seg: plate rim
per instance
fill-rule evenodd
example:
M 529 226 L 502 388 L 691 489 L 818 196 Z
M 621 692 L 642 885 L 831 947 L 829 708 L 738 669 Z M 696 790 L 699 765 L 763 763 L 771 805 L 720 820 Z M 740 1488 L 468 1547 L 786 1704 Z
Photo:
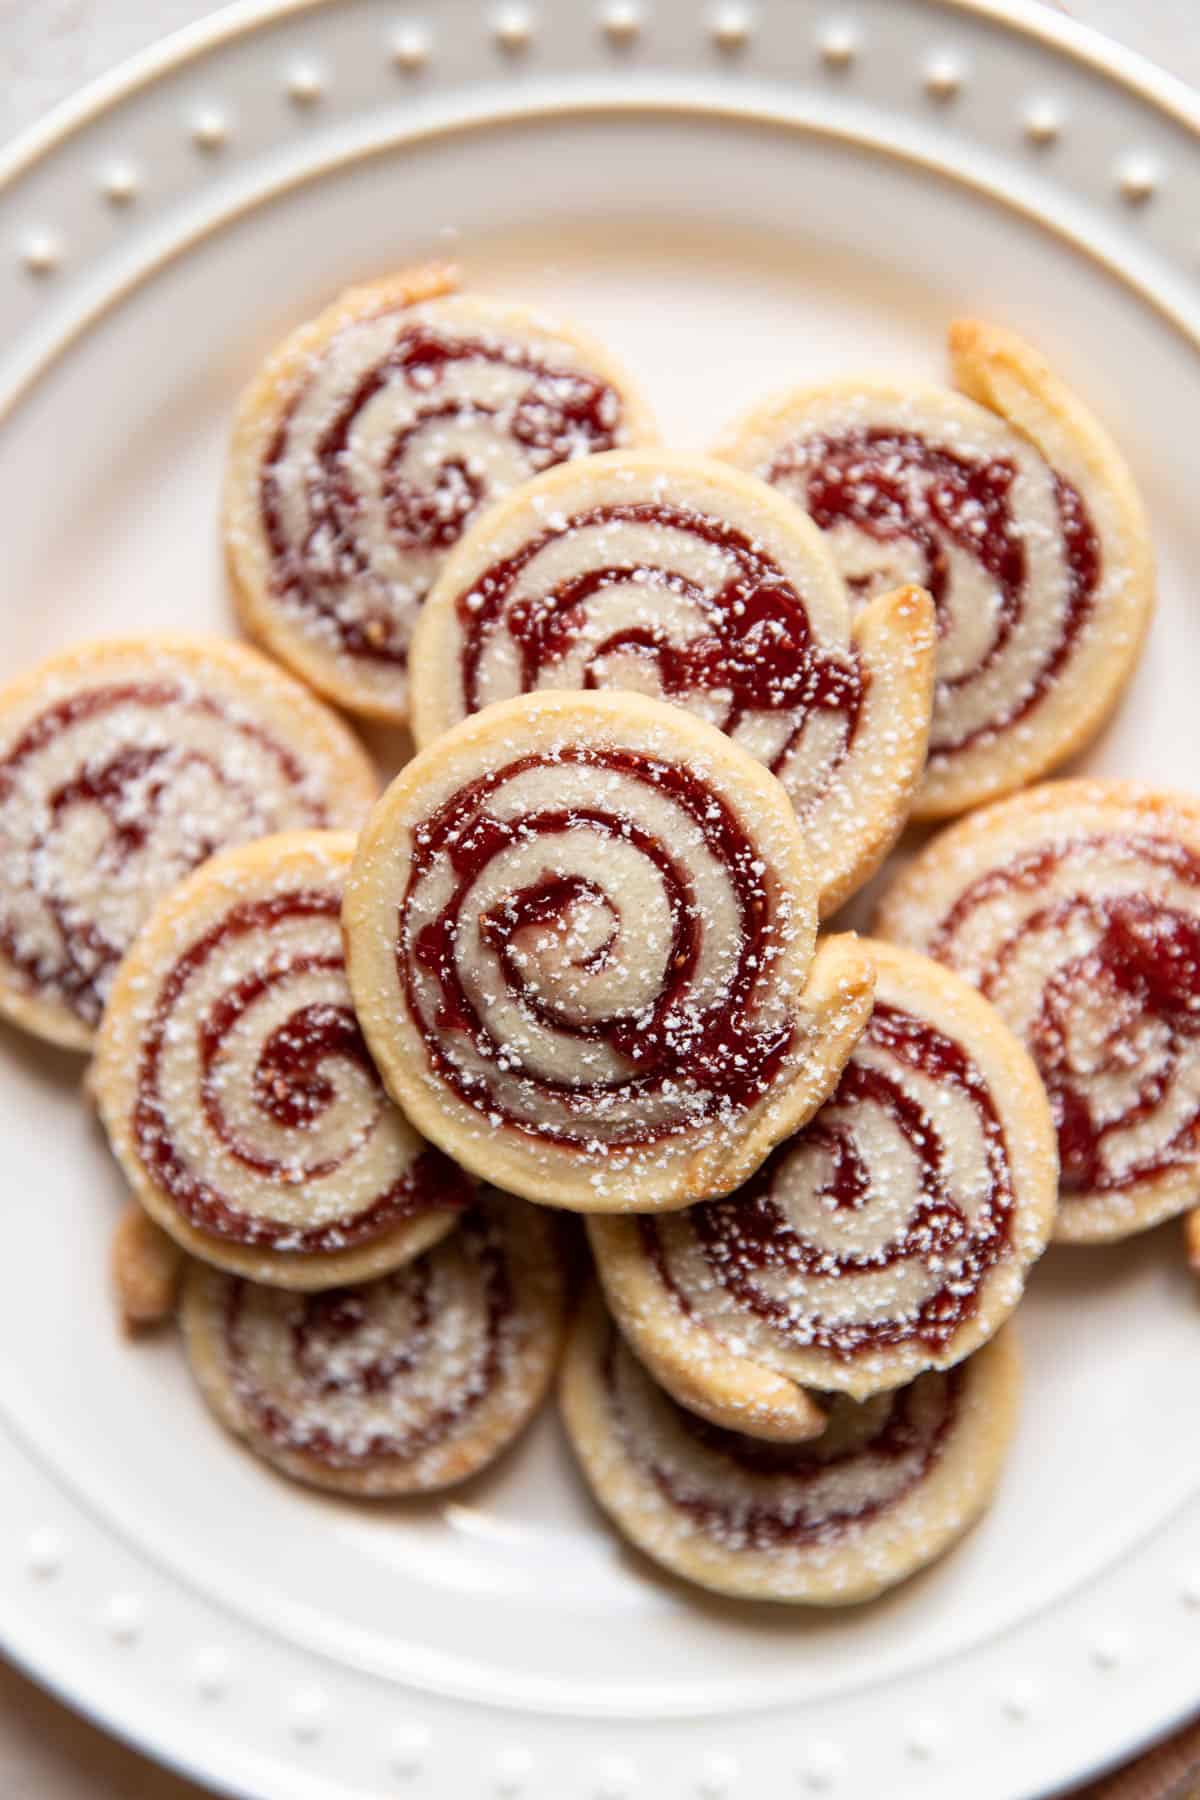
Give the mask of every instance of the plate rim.
M 214 52 L 301 16 L 335 11 L 339 0 L 234 0 L 209 16 L 172 33 L 94 79 L 0 147 L 0 196 L 83 129 L 180 69 L 202 61 Z M 1200 93 L 1147 57 L 1112 40 L 1094 28 L 1049 10 L 1042 0 L 918 0 L 926 10 L 982 20 L 1018 37 L 1039 42 L 1119 86 L 1194 134 L 1200 135 Z M 222 1766 L 168 1741 L 169 1717 L 160 1732 L 133 1701 L 121 1712 L 65 1671 L 69 1662 L 35 1648 L 36 1630 L 21 1639 L 11 1615 L 0 1619 L 0 1649 L 23 1673 L 97 1727 L 168 1767 L 224 1795 L 249 1795 L 261 1790 L 240 1785 Z M 1078 1770 L 1072 1780 L 1086 1780 L 1122 1762 L 1190 1715 L 1191 1705 L 1140 1731 L 1124 1748 Z M 614 110 L 662 110 L 653 102 L 632 100 Z M 540 109 L 517 105 L 497 110 L 496 116 L 510 117 Z M 351 1794 L 334 1779 L 311 1792 Z M 689 107 L 685 99 L 675 110 L 712 113 L 703 103 Z M 728 113 L 764 116 L 731 103 Z M 568 101 L 560 109 L 564 115 L 576 110 Z M 251 207 L 261 202 L 258 195 L 244 203 Z M 93 321 L 91 308 L 83 329 Z
M 208 16 L 178 29 L 118 62 L 113 68 L 89 81 L 0 146 L 0 194 L 72 135 L 143 88 L 220 47 L 303 14 L 333 10 L 339 0 L 229 0 Z M 921 0 L 924 5 L 981 19 L 1050 45 L 1115 81 L 1200 134 L 1200 92 L 1141 52 L 1120 43 L 1091 26 L 1052 10 L 1047 0 Z

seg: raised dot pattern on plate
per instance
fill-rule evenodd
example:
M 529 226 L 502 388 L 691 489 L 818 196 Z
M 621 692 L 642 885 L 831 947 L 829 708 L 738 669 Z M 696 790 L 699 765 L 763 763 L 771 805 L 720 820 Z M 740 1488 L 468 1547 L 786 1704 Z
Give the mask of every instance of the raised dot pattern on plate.
M 527 49 L 533 40 L 535 33 L 535 17 L 527 7 L 520 5 L 504 5 L 494 14 L 493 33 L 499 48 L 510 53 L 518 53 Z
M 102 176 L 100 186 L 105 197 L 114 207 L 125 207 L 132 203 L 139 193 L 140 179 L 136 167 L 128 162 L 118 162 L 111 165 Z
M 329 1710 L 327 1698 L 321 1689 L 310 1685 L 299 1690 L 293 1697 L 289 1706 L 289 1723 L 291 1734 L 296 1741 L 306 1744 L 316 1743 L 325 1730 Z
M 419 1773 L 426 1763 L 432 1744 L 432 1732 L 427 1726 L 413 1722 L 394 1726 L 390 1735 L 389 1764 L 395 1774 L 405 1778 L 410 1778 Z
M 639 8 L 629 0 L 614 0 L 605 9 L 603 15 L 603 29 L 610 42 L 618 46 L 631 44 L 640 34 L 642 27 L 642 16 Z
M 104 1622 L 109 1635 L 116 1644 L 128 1646 L 133 1644 L 141 1635 L 144 1618 L 144 1607 L 138 1596 L 127 1592 L 118 1592 L 111 1597 L 104 1610 Z
M 719 7 L 710 27 L 713 40 L 718 49 L 727 52 L 735 52 L 745 47 L 753 36 L 754 18 L 748 8 L 734 4 Z
M 200 1698 L 206 1701 L 214 1702 L 224 1697 L 228 1691 L 232 1681 L 232 1663 L 227 1653 L 216 1647 L 206 1647 L 196 1652 L 192 1660 L 191 1669 L 193 1683 Z
M 1153 159 L 1135 154 L 1120 159 L 1114 179 L 1114 190 L 1132 206 L 1139 207 L 1155 195 L 1162 177 Z M 504 50 L 516 54 L 528 49 L 536 34 L 537 20 L 526 5 L 502 5 L 490 16 L 493 40 Z M 925 58 L 923 88 L 928 97 L 943 104 L 955 98 L 964 86 L 966 70 L 959 57 L 936 50 Z M 821 59 L 831 72 L 846 72 L 858 58 L 862 43 L 856 27 L 835 20 L 817 35 Z M 717 9 L 708 30 L 714 46 L 728 54 L 744 48 L 753 33 L 754 15 L 749 8 L 734 4 Z M 390 56 L 398 69 L 414 74 L 430 61 L 431 35 L 423 24 L 402 24 L 393 35 Z M 616 46 L 628 46 L 640 35 L 644 22 L 641 9 L 626 0 L 618 0 L 601 14 L 604 35 Z M 307 110 L 325 95 L 327 82 L 315 64 L 296 65 L 284 84 L 294 106 Z M 1044 149 L 1058 140 L 1063 124 L 1055 108 L 1035 102 L 1025 113 L 1023 131 L 1030 145 Z M 53 233 L 41 231 L 28 240 L 22 258 L 30 273 L 43 277 L 54 273 L 62 260 L 62 248 Z M 197 148 L 210 153 L 223 148 L 229 137 L 228 122 L 218 110 L 211 107 L 196 117 L 190 133 Z M 139 192 L 141 182 L 121 168 L 100 184 L 113 207 L 126 208 Z
M 210 120 L 194 134 L 197 147 L 212 149 L 219 148 L 226 140 L 229 128 L 219 119 L 214 122 Z M 844 1772 L 845 1764 L 837 1752 L 829 1750 L 829 1770 L 821 1777 L 819 1785 L 823 1787 L 835 1783 L 839 1773 Z M 1180 1586 L 1180 1596 L 1190 1605 L 1200 1605 L 1200 1577 L 1189 1577 Z M 55 253 L 38 272 L 49 273 L 58 265 L 60 253 L 56 242 Z M 54 1567 L 58 1567 L 65 1548 L 65 1539 L 54 1538 L 57 1547 L 52 1559 Z M 421 1747 L 421 1755 L 428 1743 L 428 1733 L 421 1728 L 413 1734 Z M 1039 137 L 1039 141 L 1051 142 L 1058 134 L 1057 128 L 1053 134 L 1047 132 Z M 812 1786 L 817 1787 L 817 1768 L 814 1764 Z M 1115 191 L 1120 192 L 1123 184 L 1119 179 L 1114 183 Z M 1142 197 L 1138 193 L 1126 196 L 1133 201 Z M 1031 131 L 1031 138 L 1038 134 Z
M 26 1547 L 26 1562 L 31 1575 L 43 1579 L 48 1579 L 57 1575 L 61 1570 L 68 1551 L 67 1541 L 63 1535 L 52 1527 L 38 1527 L 30 1533 Z
M 852 26 L 845 24 L 833 24 L 825 29 L 819 39 L 819 48 L 822 60 L 828 68 L 834 71 L 848 70 L 857 59 L 861 48 L 859 35 Z
M 425 68 L 432 54 L 432 35 L 427 27 L 415 23 L 399 27 L 393 36 L 391 47 L 392 59 L 399 69 L 412 72 Z
M 804 1788 L 813 1793 L 827 1793 L 838 1785 L 847 1768 L 847 1759 L 839 1747 L 828 1741 L 821 1741 L 811 1745 L 803 1754 L 798 1769 L 799 1779 Z
M 295 66 L 287 77 L 286 86 L 289 99 L 297 106 L 303 108 L 312 107 L 324 94 L 326 83 L 322 72 L 315 64 L 302 63 Z
M 946 103 L 956 98 L 964 87 L 965 71 L 959 59 L 949 54 L 942 54 L 934 57 L 927 63 L 924 74 L 924 86 L 929 97 L 936 102 Z
M 737 1757 L 727 1752 L 713 1751 L 706 1756 L 695 1783 L 696 1791 L 701 1800 L 731 1800 L 740 1772 L 740 1765 Z
M 1025 134 L 1031 144 L 1039 148 L 1046 148 L 1058 142 L 1063 132 L 1063 119 L 1059 110 L 1052 102 L 1044 101 L 1035 104 L 1028 109 L 1025 115 L 1024 126 Z
M 1153 198 L 1160 184 L 1160 171 L 1153 159 L 1138 154 L 1122 159 L 1117 171 L 1117 181 L 1120 193 L 1124 200 L 1133 206 L 1141 206 Z
M 535 1768 L 535 1759 L 528 1749 L 520 1745 L 511 1745 L 499 1750 L 493 1762 L 493 1785 L 496 1793 L 508 1800 L 524 1793 L 527 1783 Z
M 33 233 L 26 241 L 22 255 L 25 266 L 32 275 L 43 277 L 54 274 L 64 257 L 61 243 L 55 235 L 47 231 Z
M 230 129 L 225 115 L 217 109 L 210 107 L 197 114 L 191 126 L 192 141 L 198 150 L 212 154 L 224 147 L 230 137 Z

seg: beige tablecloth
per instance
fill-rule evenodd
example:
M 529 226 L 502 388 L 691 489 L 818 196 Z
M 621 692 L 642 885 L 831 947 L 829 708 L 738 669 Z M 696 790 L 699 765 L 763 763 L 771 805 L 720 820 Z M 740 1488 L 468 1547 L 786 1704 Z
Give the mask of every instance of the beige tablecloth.
M 209 0 L 0 0 L 0 142 L 86 81 L 145 44 L 212 11 Z M 0 1660 L 0 1800 L 205 1800 L 206 1791 L 155 1767 L 77 1717 Z M 1151 56 L 1182 77 L 1200 85 L 1200 0 L 1069 0 L 1063 9 Z M 1189 1730 L 1118 1776 L 1080 1791 L 1074 1800 L 1200 1800 L 1200 1720 Z

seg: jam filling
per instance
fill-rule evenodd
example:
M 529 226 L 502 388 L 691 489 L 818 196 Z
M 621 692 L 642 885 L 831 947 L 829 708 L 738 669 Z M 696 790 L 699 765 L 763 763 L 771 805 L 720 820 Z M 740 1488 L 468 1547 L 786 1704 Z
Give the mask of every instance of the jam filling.
M 948 629 L 951 571 L 946 543 L 979 563 L 991 582 L 997 600 L 992 637 L 979 664 L 957 677 L 938 679 L 938 696 L 949 697 L 962 686 L 979 681 L 1003 654 L 1034 601 L 1028 590 L 1028 565 L 1020 522 L 1013 513 L 1011 492 L 1018 470 L 1006 458 L 968 458 L 911 432 L 883 426 L 801 441 L 785 450 L 766 473 L 769 482 L 785 487 L 802 483 L 806 511 L 826 532 L 845 522 L 881 544 L 903 540 L 915 547 L 923 562 L 922 581 L 934 600 L 941 631 Z M 1083 498 L 1071 483 L 1054 471 L 1053 483 L 1068 584 L 1061 630 L 1027 685 L 1000 713 L 970 731 L 951 737 L 940 730 L 936 711 L 930 743 L 930 757 L 964 751 L 988 735 L 1018 724 L 1045 698 L 1074 649 L 1090 617 L 1100 579 L 1102 559 L 1099 538 Z
M 160 1088 L 160 1067 L 178 999 L 208 959 L 236 938 L 300 918 L 339 919 L 340 900 L 330 893 L 300 891 L 236 906 L 178 959 L 162 986 L 142 1042 L 132 1125 L 141 1159 L 185 1219 L 197 1229 L 230 1242 L 316 1255 L 369 1243 L 408 1218 L 432 1209 L 461 1208 L 471 1203 L 472 1185 L 453 1162 L 436 1150 L 424 1150 L 404 1174 L 368 1206 L 350 1216 L 304 1230 L 282 1220 L 250 1215 L 197 1174 L 173 1139 Z M 323 1067 L 331 1056 L 342 1056 L 372 1076 L 377 1095 L 374 1113 L 356 1139 L 355 1150 L 371 1134 L 388 1104 L 350 1006 L 310 1005 L 299 1009 L 269 1035 L 260 1049 L 252 1078 L 253 1099 L 273 1122 L 302 1132 L 313 1129 L 336 1093 Z M 266 1158 L 242 1142 L 225 1117 L 215 1064 L 226 1039 L 248 1008 L 279 984 L 314 970 L 343 970 L 342 958 L 296 955 L 244 978 L 219 998 L 198 1029 L 201 1107 L 210 1133 L 242 1166 L 277 1181 L 301 1186 L 334 1174 L 345 1157 L 302 1166 Z
M 77 807 L 89 807 L 104 815 L 108 834 L 91 870 L 117 881 L 129 861 L 152 843 L 164 803 L 184 772 L 198 767 L 234 798 L 249 822 L 262 815 L 262 797 L 237 781 L 232 769 L 199 749 L 132 742 L 133 724 L 130 737 L 116 743 L 104 760 L 90 761 L 40 798 L 41 828 L 22 847 L 28 867 L 35 872 L 46 864 L 48 847 Z M 86 688 L 41 711 L 0 760 L 0 812 L 25 781 L 24 765 L 51 747 L 58 735 L 126 706 L 168 713 L 192 712 L 218 720 L 236 738 L 242 738 L 270 757 L 288 788 L 304 791 L 307 771 L 292 751 L 259 725 L 230 714 L 216 698 L 188 691 L 173 681 L 127 682 Z M 99 1024 L 112 974 L 128 945 L 111 941 L 97 924 L 83 915 L 75 894 L 50 888 L 37 894 L 60 939 L 59 958 L 49 967 L 44 952 L 25 949 L 15 920 L 0 920 L 0 952 L 34 991 L 52 991 L 88 1025 Z M 186 847 L 188 868 L 195 867 L 227 843 L 197 829 Z M 309 823 L 318 828 L 330 823 L 324 805 L 308 801 Z M 185 847 L 172 844 L 174 858 Z
M 661 1395 L 682 1435 L 712 1461 L 713 1486 L 698 1491 L 683 1470 L 655 1457 L 653 1445 L 640 1442 L 629 1427 L 620 1406 L 617 1358 L 629 1356 L 612 1332 L 605 1354 L 603 1372 L 611 1408 L 628 1454 L 647 1473 L 666 1500 L 711 1536 L 730 1539 L 740 1548 L 759 1552 L 829 1540 L 873 1521 L 901 1502 L 926 1478 L 942 1454 L 959 1414 L 969 1368 L 964 1363 L 944 1372 L 927 1372 L 888 1397 L 888 1413 L 873 1436 L 838 1453 L 815 1443 L 775 1445 L 705 1421 Z M 846 1502 L 830 1510 L 816 1511 L 806 1492 L 832 1471 L 856 1472 L 862 1479 L 845 1485 Z M 722 1466 L 761 1483 L 762 1493 L 747 1504 L 720 1492 Z M 870 1472 L 907 1459 L 913 1463 L 903 1487 L 889 1485 L 884 1496 L 870 1492 Z
M 1004 1130 L 986 1080 L 963 1047 L 914 1014 L 877 1001 L 864 1038 L 903 1067 L 969 1097 L 979 1122 L 987 1154 L 988 1189 L 972 1221 L 954 1196 L 945 1168 L 945 1151 L 938 1123 L 893 1074 L 853 1054 L 831 1099 L 802 1132 L 779 1146 L 752 1180 L 731 1197 L 694 1206 L 686 1213 L 711 1275 L 735 1301 L 798 1346 L 815 1347 L 839 1359 L 916 1341 L 940 1353 L 976 1310 L 983 1281 L 1010 1250 L 1014 1202 Z M 834 1252 L 801 1238 L 774 1192 L 777 1178 L 798 1149 L 825 1151 L 831 1170 L 818 1195 L 838 1209 L 860 1210 L 874 1205 L 877 1185 L 886 1186 L 855 1139 L 853 1119 L 844 1115 L 856 1105 L 875 1106 L 889 1114 L 921 1173 L 921 1196 L 902 1228 L 877 1247 L 860 1254 Z M 825 1319 L 809 1305 L 794 1310 L 787 1297 L 766 1292 L 757 1279 L 765 1273 L 826 1281 L 884 1270 L 914 1260 L 945 1277 L 911 1317 L 854 1321 Z M 685 1311 L 691 1310 L 686 1291 L 674 1280 L 654 1218 L 639 1218 L 641 1240 L 661 1279 Z
M 402 464 L 416 437 L 434 427 L 489 419 L 523 451 L 530 475 L 570 458 L 614 448 L 620 437 L 621 402 L 615 388 L 577 370 L 562 371 L 515 345 L 466 336 L 447 336 L 418 321 L 401 327 L 389 353 L 365 373 L 334 412 L 305 460 L 304 491 L 307 519 L 303 540 L 293 542 L 286 521 L 283 469 L 289 455 L 293 419 L 305 391 L 302 387 L 280 422 L 259 475 L 259 511 L 273 562 L 274 592 L 316 617 L 343 653 L 377 663 L 405 666 L 409 647 L 389 603 L 388 582 L 374 574 L 363 528 L 367 497 L 356 484 L 348 452 L 359 417 L 388 387 L 402 388 L 408 422 L 394 433 L 382 462 L 380 497 L 392 546 L 401 552 L 450 550 L 490 493 L 488 482 L 457 453 L 449 455 L 414 483 Z M 469 398 L 448 398 L 443 390 L 446 370 L 457 363 L 491 364 L 528 375 L 528 385 L 503 412 Z M 343 604 L 345 589 L 359 581 L 368 585 L 374 597 L 363 613 L 351 615 Z
M 1026 1042 L 1047 1089 L 1058 1132 L 1063 1199 L 1123 1190 L 1193 1161 L 1200 1147 L 1200 1104 L 1191 1103 L 1160 1145 L 1116 1172 L 1110 1165 L 1110 1150 L 1119 1137 L 1152 1120 L 1185 1069 L 1200 1053 L 1200 917 L 1138 891 L 1095 896 L 1080 892 L 1054 899 L 1025 917 L 998 945 L 978 980 L 984 994 L 994 997 L 1011 963 L 1020 959 L 1025 938 L 1050 934 L 1064 945 L 1085 939 L 1088 947 L 1057 966 L 1044 987 L 1037 1012 L 1025 1029 Z M 1081 839 L 1043 847 L 988 872 L 963 891 L 932 936 L 929 953 L 953 962 L 955 936 L 977 907 L 1010 893 L 1037 893 L 1072 858 L 1107 848 L 1167 873 L 1192 890 L 1200 889 L 1200 858 L 1184 846 L 1159 838 L 1132 835 L 1116 840 Z M 1127 1083 L 1135 1076 L 1135 1091 L 1115 1117 L 1112 1110 L 1111 1082 Z M 1107 1014 L 1109 1026 L 1100 1036 L 1071 1029 L 1084 1016 Z
M 602 666 L 609 657 L 633 655 L 653 665 L 664 698 L 685 702 L 694 693 L 727 695 L 721 727 L 732 735 L 749 713 L 787 713 L 796 720 L 769 766 L 777 773 L 786 763 L 812 712 L 824 711 L 844 716 L 847 747 L 856 734 L 866 682 L 855 658 L 826 655 L 814 645 L 806 606 L 777 564 L 747 536 L 725 521 L 662 501 L 597 506 L 537 535 L 511 557 L 490 566 L 455 604 L 461 637 L 460 670 L 463 703 L 468 714 L 482 707 L 480 666 L 490 636 L 502 628 L 519 652 L 521 691 L 531 691 L 574 651 L 587 628 L 589 605 L 608 588 L 632 583 L 684 597 L 704 615 L 705 630 L 682 644 L 651 622 L 617 629 L 591 649 L 583 680 L 587 689 L 608 686 Z M 553 589 L 513 601 L 512 593 L 522 573 L 548 544 L 573 532 L 618 524 L 649 525 L 684 532 L 723 552 L 734 569 L 717 593 L 710 593 L 675 571 L 640 563 L 596 567 L 566 579 Z
M 686 1094 L 686 1118 L 658 1125 L 632 1121 L 608 1142 L 634 1146 L 709 1118 L 724 1108 L 747 1109 L 763 1094 L 792 1046 L 793 1024 L 765 1027 L 755 1019 L 756 1001 L 775 948 L 778 927 L 756 847 L 727 803 L 690 769 L 630 750 L 567 746 L 550 755 L 522 757 L 458 790 L 416 831 L 407 889 L 401 904 L 396 951 L 399 978 L 434 1071 L 458 1096 L 490 1118 L 545 1140 L 573 1144 L 590 1135 L 587 1123 L 614 1101 Z M 524 1070 L 519 1080 L 522 1097 L 550 1096 L 581 1120 L 574 1130 L 533 1123 L 515 1114 L 485 1074 L 463 1067 L 453 1053 L 453 1038 L 461 1033 L 482 1058 L 513 1058 L 513 1047 L 494 1040 L 464 981 L 456 947 L 472 892 L 496 858 L 513 846 L 580 830 L 637 850 L 659 874 L 670 915 L 670 940 L 662 989 L 651 1007 L 601 1018 L 573 1018 L 556 1009 L 521 970 L 511 952 L 512 939 L 525 924 L 561 921 L 565 938 L 570 911 L 584 891 L 597 900 L 595 885 L 546 869 L 525 888 L 510 892 L 479 920 L 480 935 L 493 949 L 508 993 L 530 1018 L 580 1042 L 603 1042 L 629 1065 L 617 1081 L 555 1080 Z M 736 966 L 720 998 L 700 1007 L 688 996 L 706 930 L 688 870 L 663 843 L 628 817 L 599 805 L 498 818 L 487 809 L 490 796 L 530 769 L 581 764 L 629 778 L 667 796 L 697 829 L 730 883 L 739 913 Z M 433 872 L 451 874 L 453 885 L 435 917 L 415 930 L 408 919 L 419 888 Z M 620 932 L 635 929 L 612 897 L 603 897 L 612 919 L 611 937 L 578 966 L 603 966 Z M 422 977 L 437 994 L 432 1009 L 422 1002 Z
M 468 1212 L 455 1232 L 456 1245 L 467 1254 L 478 1282 L 478 1308 L 482 1326 L 479 1363 L 467 1371 L 456 1361 L 451 1380 L 438 1383 L 445 1399 L 407 1429 L 364 1429 L 356 1414 L 356 1405 L 396 1395 L 398 1413 L 403 1413 L 428 1387 L 428 1362 L 438 1354 L 435 1324 L 438 1307 L 436 1250 L 374 1282 L 279 1299 L 280 1334 L 287 1361 L 278 1384 L 287 1398 L 257 1384 L 252 1373 L 253 1356 L 245 1340 L 245 1300 L 253 1285 L 232 1277 L 227 1284 L 223 1323 L 226 1367 L 238 1398 L 259 1432 L 282 1449 L 295 1451 L 330 1468 L 353 1468 L 384 1459 L 410 1460 L 430 1451 L 466 1424 L 502 1379 L 505 1333 L 517 1305 L 501 1234 L 484 1212 Z M 388 1299 L 400 1295 L 413 1320 L 402 1341 L 384 1342 L 378 1319 Z

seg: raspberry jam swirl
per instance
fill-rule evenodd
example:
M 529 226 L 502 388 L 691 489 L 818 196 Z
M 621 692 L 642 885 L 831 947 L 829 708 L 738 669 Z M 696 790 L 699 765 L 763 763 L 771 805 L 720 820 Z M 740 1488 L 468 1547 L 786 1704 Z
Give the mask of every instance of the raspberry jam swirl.
M 802 808 L 823 796 L 838 772 L 858 729 L 866 678 L 852 649 L 821 646 L 803 596 L 772 555 L 732 523 L 683 504 L 649 500 L 591 505 L 529 537 L 516 553 L 487 567 L 455 601 L 459 638 L 459 705 L 463 716 L 495 700 L 540 688 L 583 689 L 634 686 L 688 707 L 742 743 L 781 777 Z
M 416 828 L 396 941 L 397 975 L 434 1072 L 490 1124 L 512 1126 L 538 1141 L 588 1149 L 644 1145 L 713 1121 L 732 1120 L 763 1097 L 792 1049 L 796 1000 L 771 980 L 773 966 L 801 925 L 793 897 L 773 877 L 759 847 L 726 798 L 695 768 L 638 749 L 570 741 L 516 758 L 454 791 Z
M 832 1549 L 878 1522 L 915 1492 L 939 1463 L 955 1430 L 969 1377 L 970 1362 L 946 1371 L 926 1371 L 905 1387 L 858 1402 L 840 1396 L 831 1402 L 826 1432 L 812 1444 L 772 1444 L 708 1423 L 680 1407 L 652 1382 L 614 1330 L 604 1357 L 603 1373 L 612 1422 L 625 1455 L 653 1485 L 670 1511 L 730 1553 L 786 1551 L 808 1546 Z
M 98 1024 L 116 965 L 155 901 L 216 850 L 289 827 L 330 824 L 328 783 L 264 723 L 193 681 L 158 678 L 86 685 L 44 707 L 0 755 L 0 952 L 30 992 L 64 1006 L 88 1029 Z
M 1102 571 L 1100 540 L 1083 496 L 1021 436 L 984 413 L 969 431 L 956 416 L 940 434 L 936 419 L 814 429 L 786 444 L 762 472 L 766 479 L 800 504 L 824 532 L 852 589 L 863 599 L 908 580 L 925 585 L 935 602 L 939 632 L 938 675 L 928 761 L 934 772 L 960 754 L 1021 725 L 1044 700 L 1066 668 L 1092 615 Z
M 1083 832 L 1067 810 L 1050 822 L 1042 840 L 1020 849 L 965 886 L 929 932 L 929 953 L 969 974 L 1026 1042 L 1047 1089 L 1058 1133 L 1064 1208 L 1099 1195 L 1119 1196 L 1195 1163 L 1200 1151 L 1200 856 L 1186 844 L 1136 828 Z
M 378 314 L 342 327 L 311 365 L 278 425 L 259 472 L 258 508 L 271 560 L 274 595 L 306 621 L 316 641 L 355 660 L 404 668 L 415 615 L 445 557 L 480 508 L 528 477 L 558 462 L 618 446 L 624 433 L 622 396 L 564 344 L 548 337 L 538 348 L 520 338 L 467 327 L 436 305 L 428 313 L 409 308 Z
M 880 998 L 833 1096 L 807 1127 L 777 1148 L 756 1176 L 734 1195 L 668 1217 L 638 1220 L 644 1250 L 676 1305 L 740 1353 L 790 1374 L 794 1352 L 819 1352 L 836 1364 L 916 1345 L 934 1362 L 945 1353 L 977 1309 L 986 1279 L 1012 1248 L 1015 1200 L 1005 1132 L 988 1082 L 967 1048 L 925 1018 Z
M 466 1215 L 451 1238 L 423 1256 L 376 1281 L 294 1296 L 235 1277 L 223 1277 L 222 1356 L 224 1377 L 252 1434 L 275 1448 L 336 1471 L 362 1470 L 381 1461 L 411 1462 L 431 1455 L 469 1427 L 506 1377 L 519 1322 L 507 1249 L 500 1221 L 481 1208 Z
M 339 923 L 341 883 L 293 889 L 232 903 L 164 969 L 139 1039 L 131 1134 L 142 1166 L 188 1225 L 214 1239 L 305 1256 L 334 1253 L 373 1243 L 406 1219 L 467 1204 L 474 1190 L 453 1162 L 424 1145 L 387 1098 L 355 1019 L 345 975 Z

